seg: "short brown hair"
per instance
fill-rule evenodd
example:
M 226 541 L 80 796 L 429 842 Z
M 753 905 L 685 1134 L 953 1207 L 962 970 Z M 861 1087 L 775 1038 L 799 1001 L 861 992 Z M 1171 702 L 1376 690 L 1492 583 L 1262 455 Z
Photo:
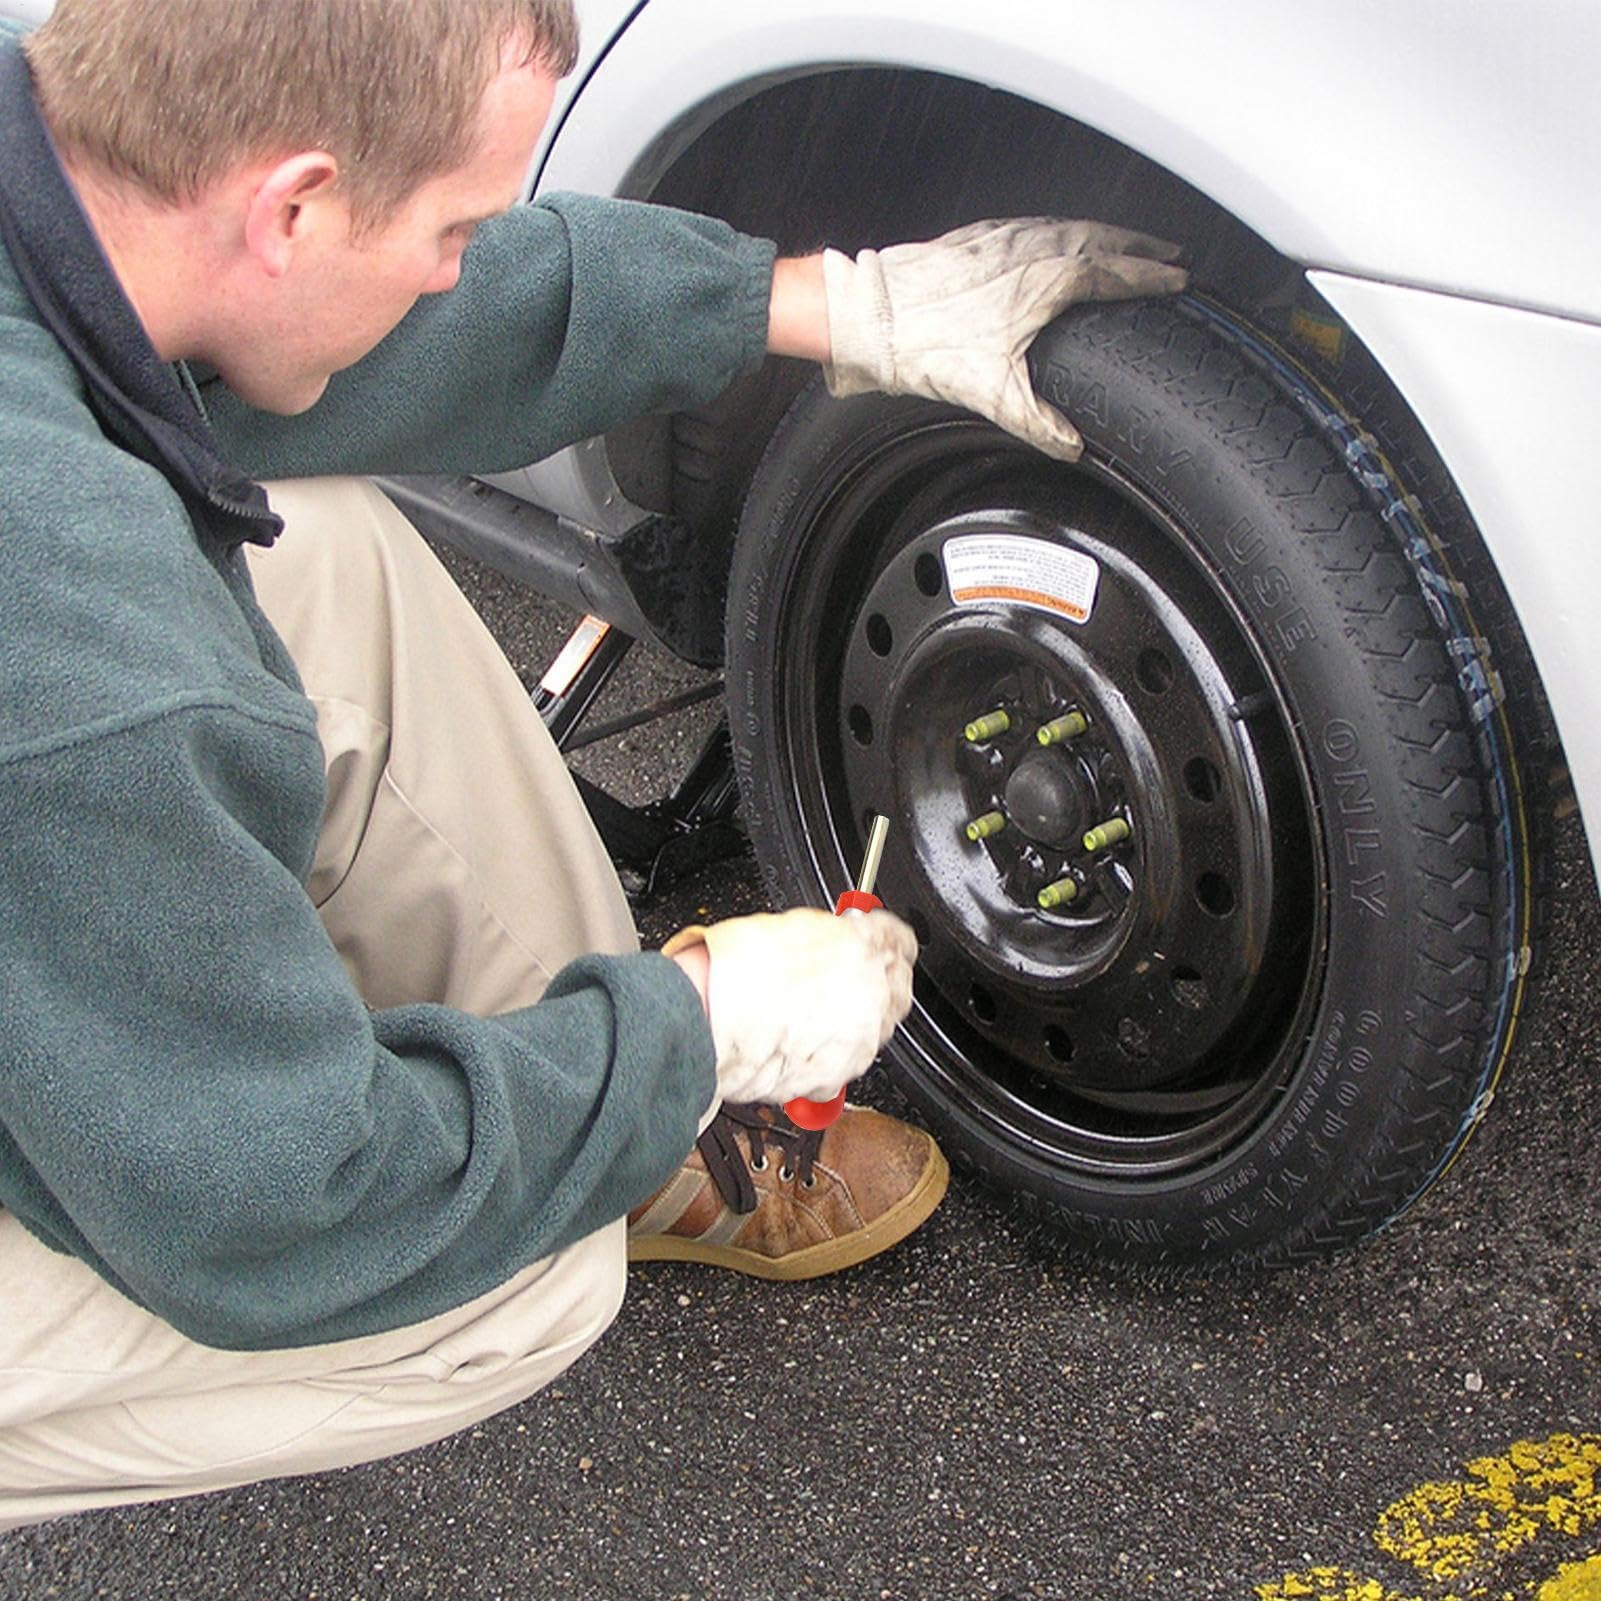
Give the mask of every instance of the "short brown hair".
M 527 40 L 529 58 L 559 77 L 573 69 L 579 36 L 572 0 L 59 0 L 51 17 L 24 42 L 46 119 L 65 152 L 170 204 L 193 199 L 241 162 L 323 148 L 336 157 L 357 228 L 373 225 L 426 180 L 463 164 L 476 146 L 480 102 L 507 42 Z

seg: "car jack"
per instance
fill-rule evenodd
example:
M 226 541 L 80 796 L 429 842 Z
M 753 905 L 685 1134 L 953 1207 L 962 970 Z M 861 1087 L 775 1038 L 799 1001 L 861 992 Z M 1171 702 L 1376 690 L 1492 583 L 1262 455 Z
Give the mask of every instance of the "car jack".
M 630 903 L 643 906 L 661 894 L 686 872 L 748 850 L 748 841 L 737 819 L 738 793 L 726 716 L 713 731 L 687 774 L 669 796 L 638 806 L 625 803 L 574 771 L 573 780 L 613 861 Z M 532 695 L 533 703 L 563 754 L 721 695 L 722 680 L 669 697 L 620 718 L 585 728 L 584 719 L 636 641 L 597 617 L 583 617 Z

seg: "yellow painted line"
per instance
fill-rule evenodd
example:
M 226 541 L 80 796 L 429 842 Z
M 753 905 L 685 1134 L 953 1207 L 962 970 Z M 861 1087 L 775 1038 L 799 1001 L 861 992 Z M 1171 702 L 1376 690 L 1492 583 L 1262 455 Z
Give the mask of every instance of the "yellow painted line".
M 1564 1565 L 1557 1575 L 1543 1584 L 1538 1592 L 1537 1601 L 1594 1601 L 1601 1593 L 1601 1556 L 1595 1556 L 1581 1562 Z
M 1601 1532 L 1601 1435 L 1560 1433 L 1541 1441 L 1518 1441 L 1502 1456 L 1470 1460 L 1458 1481 L 1424 1483 L 1386 1508 L 1378 1517 L 1372 1536 L 1381 1553 L 1414 1572 L 1391 1583 L 1332 1567 L 1316 1567 L 1255 1588 L 1258 1601 L 1601 1601 L 1601 1555 L 1595 1551 Z M 1531 1550 L 1547 1577 L 1508 1583 L 1505 1573 L 1508 1563 Z M 1526 1573 L 1530 1562 L 1520 1559 L 1517 1566 Z

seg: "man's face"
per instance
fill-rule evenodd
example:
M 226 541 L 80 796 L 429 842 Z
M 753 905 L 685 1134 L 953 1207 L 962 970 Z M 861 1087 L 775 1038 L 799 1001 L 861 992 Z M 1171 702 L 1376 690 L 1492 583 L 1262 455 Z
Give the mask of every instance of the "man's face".
M 216 363 L 231 388 L 250 404 L 285 415 L 305 411 L 321 397 L 332 374 L 355 363 L 392 331 L 422 295 L 445 292 L 458 281 L 462 256 L 477 224 L 509 208 L 518 198 L 535 146 L 549 116 L 557 81 L 537 65 L 509 65 L 517 56 L 511 52 L 485 94 L 482 112 L 483 135 L 476 153 L 461 167 L 421 184 L 391 220 L 355 239 L 350 236 L 348 210 L 340 200 L 307 235 L 257 337 Z

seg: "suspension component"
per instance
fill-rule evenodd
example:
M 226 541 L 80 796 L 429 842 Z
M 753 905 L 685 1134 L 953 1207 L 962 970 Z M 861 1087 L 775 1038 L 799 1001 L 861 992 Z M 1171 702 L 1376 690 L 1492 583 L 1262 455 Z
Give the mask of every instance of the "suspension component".
M 969 841 L 976 843 L 1000 833 L 1006 827 L 1007 819 L 1001 811 L 991 811 L 980 816 L 967 823 L 964 830 L 966 836 Z
M 1054 719 L 1036 730 L 1036 741 L 1043 747 L 1077 738 L 1086 732 L 1088 725 L 1087 719 L 1080 712 L 1072 712 Z
M 1005 710 L 994 710 L 968 723 L 964 730 L 964 737 L 970 743 L 983 743 L 1011 729 L 1011 718 Z
M 1122 817 L 1114 817 L 1089 830 L 1083 837 L 1084 850 L 1094 853 L 1102 851 L 1131 838 L 1131 825 Z

